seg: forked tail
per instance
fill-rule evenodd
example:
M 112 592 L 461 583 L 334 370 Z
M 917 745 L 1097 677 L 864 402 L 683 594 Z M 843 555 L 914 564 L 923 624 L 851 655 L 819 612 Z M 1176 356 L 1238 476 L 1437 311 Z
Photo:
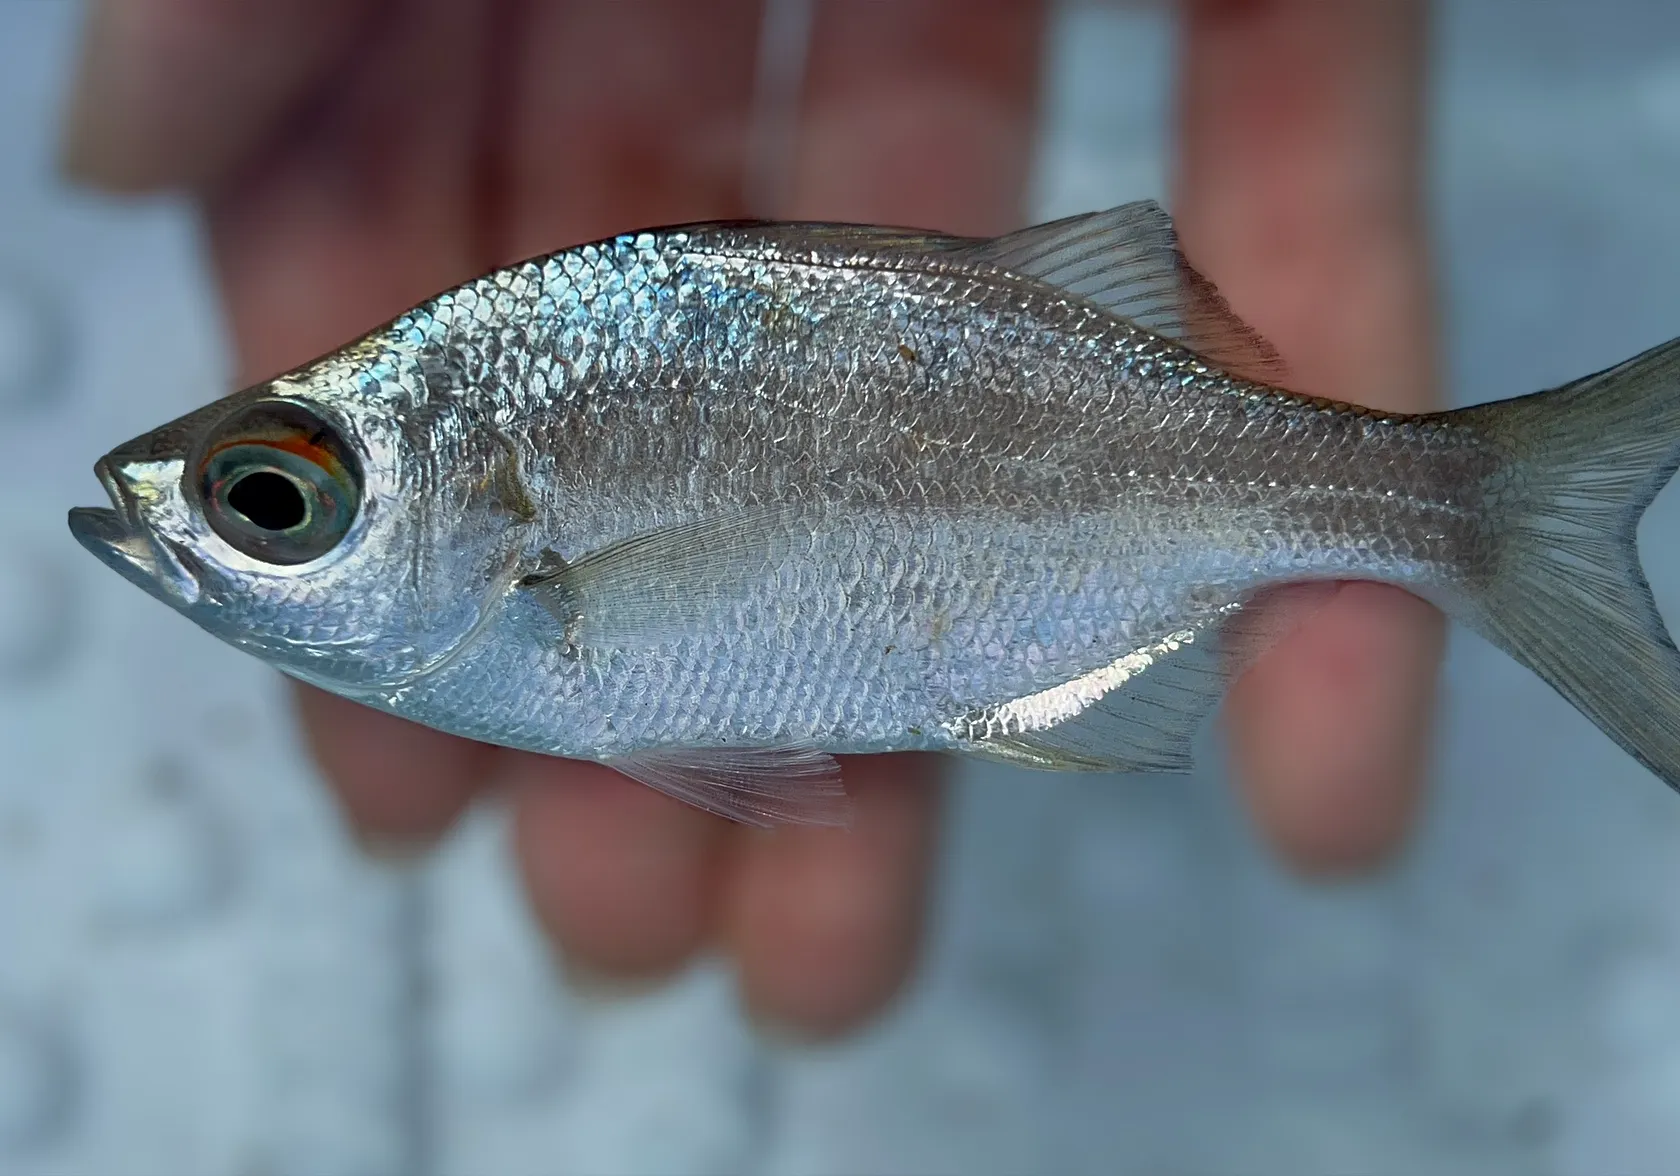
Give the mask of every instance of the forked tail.
M 1680 465 L 1680 338 L 1599 373 L 1532 396 L 1463 410 L 1454 416 L 1494 439 L 1512 457 L 1509 524 L 1498 571 L 1462 618 L 1547 681 L 1616 741 L 1672 787 L 1680 790 L 1680 652 L 1667 632 L 1639 563 L 1636 542 L 1637 521 Z

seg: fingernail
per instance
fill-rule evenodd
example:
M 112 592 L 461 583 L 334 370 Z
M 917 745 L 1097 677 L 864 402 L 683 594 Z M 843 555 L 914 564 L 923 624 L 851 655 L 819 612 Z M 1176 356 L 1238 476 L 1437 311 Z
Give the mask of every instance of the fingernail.
M 379 835 L 356 833 L 355 840 L 362 855 L 378 864 L 394 868 L 412 866 L 427 856 L 434 845 L 433 841 L 422 839 L 409 839 Z
M 834 1009 L 822 1010 L 811 1008 L 802 1016 L 796 1016 L 785 1010 L 777 1011 L 743 990 L 740 1005 L 743 1016 L 756 1035 L 767 1045 L 785 1050 L 806 1051 L 820 1049 L 870 1031 L 893 1018 L 901 1002 L 895 999 L 883 1007 L 853 1014 Z
M 765 1045 L 780 1050 L 792 1052 L 802 1052 L 811 1050 L 821 1045 L 824 1039 L 805 1026 L 766 1012 L 747 1004 L 742 1010 L 746 1020 L 755 1034 Z
M 560 953 L 556 953 L 558 968 L 566 986 L 573 996 L 586 1003 L 613 1004 L 628 1002 L 650 995 L 668 986 L 675 977 L 665 974 L 637 975 L 604 971 Z

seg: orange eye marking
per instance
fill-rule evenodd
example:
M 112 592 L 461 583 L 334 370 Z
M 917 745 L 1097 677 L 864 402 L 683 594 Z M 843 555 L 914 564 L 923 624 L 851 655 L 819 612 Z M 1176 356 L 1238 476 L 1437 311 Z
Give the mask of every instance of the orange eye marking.
M 217 445 L 206 454 L 205 460 L 206 464 L 217 455 L 229 449 L 241 447 L 264 447 L 289 453 L 307 460 L 336 478 L 343 479 L 348 475 L 342 464 L 330 450 L 316 444 L 302 433 L 279 436 L 256 436 L 231 438 Z

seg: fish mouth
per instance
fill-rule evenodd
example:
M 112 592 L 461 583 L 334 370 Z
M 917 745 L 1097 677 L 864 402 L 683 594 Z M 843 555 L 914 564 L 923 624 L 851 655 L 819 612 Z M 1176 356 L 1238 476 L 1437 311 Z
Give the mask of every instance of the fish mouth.
M 173 605 L 189 604 L 197 599 L 200 587 L 196 578 L 152 538 L 139 520 L 139 502 L 129 484 L 118 473 L 107 456 L 96 463 L 95 472 L 115 508 L 77 507 L 69 511 L 68 522 L 71 533 L 81 545 L 110 568 L 150 594 Z

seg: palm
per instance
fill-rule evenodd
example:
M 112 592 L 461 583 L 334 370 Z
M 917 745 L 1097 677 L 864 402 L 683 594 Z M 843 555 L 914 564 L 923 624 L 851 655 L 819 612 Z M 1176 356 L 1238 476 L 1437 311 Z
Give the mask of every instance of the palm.
M 85 170 L 114 183 L 191 182 L 205 194 L 213 251 L 245 380 L 266 377 L 337 345 L 430 294 L 500 263 L 630 227 L 757 214 L 933 225 L 963 233 L 997 232 L 1017 222 L 1033 127 L 1042 14 L 1032 2 L 981 7 L 958 0 L 819 5 L 784 208 L 747 207 L 758 3 L 462 4 L 447 0 L 324 8 L 313 24 L 286 24 L 283 5 L 255 4 L 231 18 L 208 0 L 143 0 L 95 22 L 90 53 L 122 52 L 123 27 L 154 33 L 135 55 L 189 28 L 199 56 L 155 59 L 149 102 L 142 74 L 87 67 L 78 132 Z M 497 752 L 306 692 L 301 704 L 315 752 L 365 839 L 417 843 L 436 837 L 484 787 L 504 785 L 514 809 L 519 856 L 538 917 L 585 969 L 618 974 L 663 973 L 712 940 L 737 953 L 748 998 L 766 1015 L 821 1030 L 846 1024 L 888 998 L 914 955 L 935 804 L 929 761 L 881 756 L 846 767 L 859 818 L 851 835 L 802 830 L 751 837 L 592 766 Z M 1277 343 L 1307 389 L 1414 407 L 1429 391 L 1411 175 L 1417 20 L 1404 0 L 1388 0 L 1335 20 L 1304 0 L 1250 6 L 1194 5 L 1185 89 L 1185 181 L 1178 202 L 1191 253 Z M 1287 842 L 1317 861 L 1371 852 L 1402 825 L 1433 651 L 1429 614 L 1406 597 L 1348 592 L 1311 632 L 1267 659 L 1239 692 L 1233 716 L 1260 814 Z M 1375 163 L 1395 191 L 1361 192 L 1342 181 Z

